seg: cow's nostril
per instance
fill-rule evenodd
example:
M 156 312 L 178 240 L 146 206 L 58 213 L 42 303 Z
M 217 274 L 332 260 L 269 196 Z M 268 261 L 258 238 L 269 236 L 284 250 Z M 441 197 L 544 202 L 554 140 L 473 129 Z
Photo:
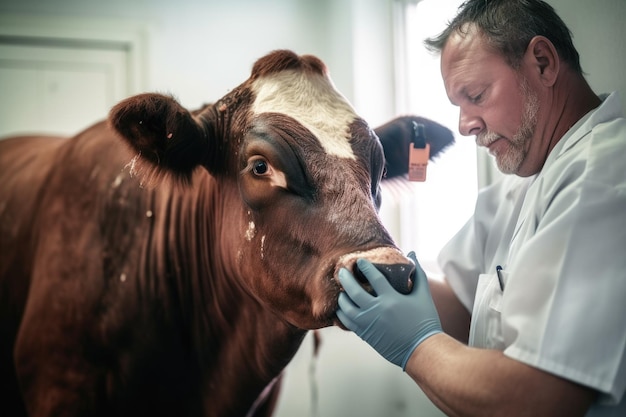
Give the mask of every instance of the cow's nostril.
M 395 264 L 389 264 L 373 263 L 374 266 L 385 276 L 387 280 L 395 290 L 403 294 L 407 294 L 411 292 L 414 283 L 415 275 L 415 266 L 412 264 L 405 264 L 401 263 Z M 375 294 L 370 284 L 364 275 L 355 263 L 353 273 L 358 282 L 371 294 Z
M 353 272 L 354 276 L 356 279 L 367 292 L 373 295 L 377 295 L 376 294 L 368 280 L 361 270 L 359 269 L 357 264 L 355 263 L 353 266 Z
M 411 264 L 378 264 L 374 263 L 373 265 L 386 277 L 388 281 L 395 290 L 403 294 L 407 294 L 410 293 L 414 282 L 415 272 L 415 266 Z

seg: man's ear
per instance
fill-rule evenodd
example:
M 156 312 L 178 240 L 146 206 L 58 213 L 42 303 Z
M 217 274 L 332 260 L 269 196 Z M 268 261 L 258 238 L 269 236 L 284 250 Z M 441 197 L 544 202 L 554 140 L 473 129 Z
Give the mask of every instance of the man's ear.
M 536 70 L 537 79 L 547 87 L 553 86 L 557 80 L 560 68 L 560 59 L 555 47 L 550 40 L 543 36 L 535 36 L 530 41 L 525 54 L 524 60 L 529 67 Z

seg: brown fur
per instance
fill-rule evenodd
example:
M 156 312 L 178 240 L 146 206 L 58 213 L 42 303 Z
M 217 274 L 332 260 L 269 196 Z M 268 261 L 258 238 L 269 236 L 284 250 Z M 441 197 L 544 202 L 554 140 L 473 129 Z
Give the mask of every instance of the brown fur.
M 343 265 L 338 259 L 351 252 L 381 248 L 378 262 L 409 263 L 397 250 L 375 213 L 384 160 L 380 144 L 365 122 L 357 118 L 350 128 L 356 161 L 326 155 L 315 137 L 291 118 L 276 113 L 252 116 L 248 110 L 253 99 L 247 81 L 216 103 L 192 114 L 169 97 L 143 94 L 124 101 L 113 109 L 108 123 L 100 123 L 69 139 L 29 137 L 0 141 L 0 387 L 0 402 L 4 415 L 125 416 L 270 416 L 280 388 L 280 374 L 297 350 L 307 330 L 333 325 L 339 286 L 334 276 L 340 266 L 352 267 L 353 259 Z M 326 73 L 320 60 L 280 50 L 257 62 L 251 80 L 288 67 Z M 268 149 L 267 161 L 287 174 L 288 189 L 274 187 L 248 169 L 248 149 Z M 143 176 L 132 176 L 130 162 L 138 154 L 153 174 L 150 187 L 142 186 Z M 163 179 L 163 173 L 183 181 Z

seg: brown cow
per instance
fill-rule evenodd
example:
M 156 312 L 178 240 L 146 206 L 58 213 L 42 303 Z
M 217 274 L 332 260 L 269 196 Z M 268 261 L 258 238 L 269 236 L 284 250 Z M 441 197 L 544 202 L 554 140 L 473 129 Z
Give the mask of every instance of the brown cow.
M 385 168 L 382 148 L 374 133 L 334 88 L 323 63 L 316 58 L 279 50 L 257 61 L 248 80 L 214 104 L 192 114 L 169 97 L 149 93 L 130 98 L 113 107 L 108 123 L 99 123 L 70 139 L 30 137 L 0 142 L 0 406 L 3 415 L 61 416 L 260 416 L 272 414 L 281 372 L 296 352 L 307 330 L 338 324 L 335 315 L 339 286 L 335 277 L 341 265 L 352 269 L 356 257 L 366 257 L 380 265 L 398 291 L 408 292 L 413 265 L 398 250 L 378 218 L 379 186 Z M 430 145 L 439 150 L 452 140 L 448 130 Z M 431 122 L 426 130 L 439 128 Z

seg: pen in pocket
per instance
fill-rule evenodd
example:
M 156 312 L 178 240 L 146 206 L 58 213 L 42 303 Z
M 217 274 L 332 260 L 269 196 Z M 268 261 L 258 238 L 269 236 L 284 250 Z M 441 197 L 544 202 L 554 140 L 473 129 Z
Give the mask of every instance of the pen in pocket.
M 504 289 L 504 284 L 502 276 L 502 267 L 499 265 L 497 265 L 496 269 L 497 279 L 498 277 L 499 286 L 502 292 Z

